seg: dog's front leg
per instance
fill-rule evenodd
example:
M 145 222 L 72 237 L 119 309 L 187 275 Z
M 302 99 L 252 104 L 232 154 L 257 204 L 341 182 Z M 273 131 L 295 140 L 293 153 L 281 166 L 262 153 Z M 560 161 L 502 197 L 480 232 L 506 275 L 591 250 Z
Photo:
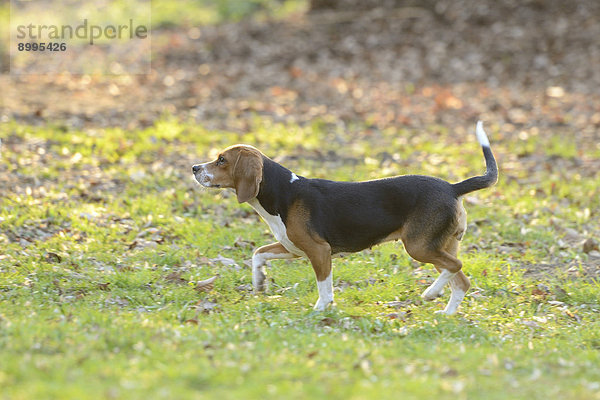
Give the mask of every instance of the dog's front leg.
M 314 310 L 319 311 L 324 311 L 329 304 L 333 303 L 334 297 L 333 292 L 332 275 L 331 270 L 329 274 L 322 282 L 317 279 L 317 285 L 319 297 L 314 307 Z
M 272 244 L 266 245 L 259 248 L 254 252 L 252 259 L 252 279 L 253 287 L 256 292 L 261 292 L 266 290 L 266 286 L 265 282 L 266 278 L 266 271 L 265 267 L 268 260 L 277 259 L 289 259 L 299 257 L 289 252 L 281 243 L 277 242 Z

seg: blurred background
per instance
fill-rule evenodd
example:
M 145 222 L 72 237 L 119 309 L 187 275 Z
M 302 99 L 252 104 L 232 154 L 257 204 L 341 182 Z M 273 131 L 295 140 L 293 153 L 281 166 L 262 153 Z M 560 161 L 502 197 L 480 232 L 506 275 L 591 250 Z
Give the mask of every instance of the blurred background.
M 502 133 L 518 135 L 522 127 L 553 128 L 575 135 L 573 140 L 597 140 L 600 118 L 600 1 L 526 0 L 522 1 L 440 0 L 309 0 L 185 0 L 176 2 L 155 0 L 152 5 L 152 72 L 144 75 L 111 75 L 95 74 L 9 75 L 7 23 L 2 23 L 0 93 L 0 117 L 35 125 L 57 120 L 74 129 L 96 126 L 119 126 L 130 129 L 147 126 L 166 114 L 197 122 L 209 128 L 248 132 L 253 116 L 302 124 L 316 119 L 350 129 L 355 122 L 374 130 L 395 126 L 421 128 L 435 123 L 460 130 L 480 118 L 502 125 Z M 9 1 L 0 2 L 0 20 L 6 22 L 9 15 Z M 111 8 L 125 7 L 123 1 L 108 2 Z M 99 46 L 99 51 L 110 51 L 109 46 Z

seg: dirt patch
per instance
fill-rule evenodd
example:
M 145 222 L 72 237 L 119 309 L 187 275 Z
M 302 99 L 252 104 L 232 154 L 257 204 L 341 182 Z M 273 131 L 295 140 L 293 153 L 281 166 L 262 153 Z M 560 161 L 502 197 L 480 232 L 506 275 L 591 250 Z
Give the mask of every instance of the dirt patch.
M 524 269 L 524 276 L 530 278 L 543 281 L 560 276 L 565 276 L 571 279 L 582 279 L 597 280 L 600 276 L 600 257 L 591 256 L 584 262 L 577 261 L 577 262 L 550 264 L 543 263 L 535 264 L 525 264 L 517 265 L 517 267 Z

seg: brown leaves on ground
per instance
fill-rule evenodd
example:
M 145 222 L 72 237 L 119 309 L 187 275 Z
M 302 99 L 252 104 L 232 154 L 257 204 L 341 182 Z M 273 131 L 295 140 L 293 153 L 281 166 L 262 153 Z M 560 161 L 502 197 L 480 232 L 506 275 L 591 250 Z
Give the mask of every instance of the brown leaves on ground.
M 196 291 L 208 293 L 214 289 L 214 284 L 219 275 L 216 275 L 207 279 L 195 282 L 188 280 L 182 277 L 182 273 L 177 271 L 173 271 L 165 277 L 165 281 L 177 284 L 186 285 L 191 284 Z
M 583 252 L 587 254 L 590 254 L 595 251 L 597 252 L 600 250 L 598 242 L 592 238 L 587 238 L 583 244 Z M 600 256 L 600 254 L 597 255 Z
M 33 243 L 40 241 L 46 241 L 57 235 L 71 233 L 71 226 L 70 222 L 64 221 L 59 221 L 53 218 L 45 218 L 38 221 L 27 220 L 20 226 L 10 227 L 4 230 L 0 234 L 0 244 L 4 240 L 11 242 L 18 243 L 24 248 L 29 246 Z M 45 260 L 51 263 L 60 263 L 60 256 L 55 253 L 46 253 Z
M 200 312 L 205 313 L 207 314 L 215 311 L 219 306 L 216 302 L 208 300 L 202 300 L 198 302 L 197 302 L 194 307 Z
M 214 283 L 217 278 L 217 276 L 213 276 L 213 277 L 197 282 L 196 283 L 194 289 L 200 292 L 207 292 L 211 291 L 214 287 Z
M 136 237 L 133 242 L 129 245 L 129 249 L 142 249 L 150 247 L 151 248 L 156 248 L 158 244 L 160 244 L 164 242 L 163 234 L 160 228 L 153 227 L 142 230 Z
M 232 267 L 235 269 L 240 269 L 239 265 L 236 262 L 236 261 L 230 258 L 225 257 L 219 254 L 218 256 L 214 258 L 208 259 L 209 264 L 220 264 L 227 267 Z
M 194 35 L 185 27 L 153 30 L 152 71 L 146 75 L 100 76 L 74 75 L 46 76 L 0 76 L 0 85 L 5 101 L 0 107 L 0 115 L 36 124 L 61 119 L 74 128 L 105 126 L 146 127 L 165 112 L 200 121 L 206 126 L 246 132 L 251 128 L 251 117 L 256 114 L 277 120 L 293 120 L 301 123 L 321 119 L 349 122 L 370 120 L 377 129 L 393 126 L 420 128 L 437 122 L 452 128 L 483 114 L 500 124 L 547 126 L 551 125 L 589 127 L 600 126 L 600 110 L 596 107 L 600 77 L 598 53 L 591 50 L 600 34 L 600 27 L 592 18 L 600 12 L 598 2 L 591 0 L 577 2 L 577 6 L 554 1 L 533 4 L 518 2 L 481 2 L 476 0 L 436 1 L 436 7 L 421 7 L 415 15 L 389 1 L 360 12 L 352 11 L 349 19 L 345 10 L 311 13 L 285 21 L 246 21 L 194 29 Z M 77 98 L 77 107 L 67 100 Z
M 44 256 L 45 261 L 46 261 L 50 263 L 61 263 L 62 259 L 62 257 L 56 253 L 54 252 L 46 252 Z
M 188 324 L 199 325 L 200 322 L 198 318 L 200 314 L 210 314 L 218 310 L 219 306 L 216 301 L 207 299 L 202 299 L 194 304 L 191 308 L 196 310 L 195 316 L 193 318 L 189 318 L 183 321 L 184 323 Z
M 174 271 L 165 276 L 164 279 L 166 281 L 172 283 L 184 285 L 188 284 L 188 280 L 182 277 L 182 273 L 180 272 Z

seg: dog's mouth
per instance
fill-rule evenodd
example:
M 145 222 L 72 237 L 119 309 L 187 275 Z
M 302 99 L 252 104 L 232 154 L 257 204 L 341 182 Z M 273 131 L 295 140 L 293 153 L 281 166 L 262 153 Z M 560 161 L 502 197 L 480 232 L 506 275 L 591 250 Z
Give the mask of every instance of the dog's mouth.
M 205 179 L 206 178 L 202 176 L 200 177 L 195 177 L 195 180 L 202 186 L 208 188 L 221 188 L 221 185 L 219 184 L 214 184 L 209 181 Z
M 212 182 L 213 178 L 214 178 L 212 174 L 208 173 L 205 168 L 198 168 L 198 166 L 193 166 L 193 175 L 196 181 L 202 186 L 208 188 L 213 188 L 217 189 L 222 187 L 221 184 L 214 183 Z

